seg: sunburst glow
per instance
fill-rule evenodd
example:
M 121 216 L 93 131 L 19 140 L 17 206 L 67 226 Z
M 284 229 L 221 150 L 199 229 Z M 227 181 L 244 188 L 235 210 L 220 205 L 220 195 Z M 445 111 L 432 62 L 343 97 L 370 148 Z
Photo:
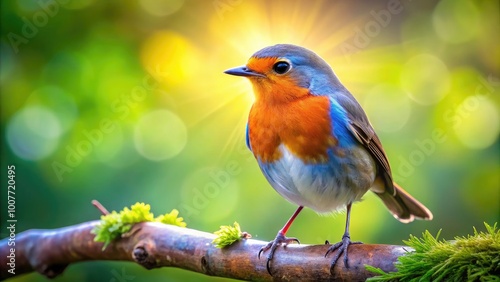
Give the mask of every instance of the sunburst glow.
M 2 1 L 2 38 L 0 45 L 1 118 L 3 131 L 2 164 L 16 166 L 19 219 L 23 217 L 21 229 L 59 227 L 97 217 L 89 208 L 88 199 L 99 198 L 112 210 L 137 201 L 148 202 L 161 213 L 176 207 L 192 228 L 208 231 L 236 221 L 257 239 L 271 240 L 294 208 L 271 189 L 245 142 L 246 124 L 254 99 L 252 86 L 247 79 L 224 74 L 225 70 L 246 64 L 251 55 L 262 48 L 279 43 L 296 44 L 312 50 L 328 62 L 340 80 L 364 108 L 387 153 L 395 181 L 424 203 L 435 214 L 435 220 L 408 225 L 398 224 L 373 194 L 353 206 L 351 228 L 353 239 L 370 243 L 399 244 L 412 233 L 443 228 L 443 238 L 453 238 L 453 231 L 466 230 L 480 222 L 498 222 L 500 190 L 499 136 L 500 132 L 500 74 L 499 1 L 325 0 L 251 0 L 21 1 Z M 306 208 L 288 232 L 307 244 L 323 244 L 324 240 L 337 241 L 344 230 L 344 217 L 319 217 Z M 127 274 L 149 282 L 168 277 L 178 281 L 204 280 L 203 276 L 163 269 L 156 272 L 127 268 Z M 91 263 L 72 267 L 64 275 L 83 276 L 90 282 L 113 277 L 107 269 Z M 61 210 L 76 217 L 70 221 L 60 216 Z M 34 275 L 19 278 L 37 280 Z

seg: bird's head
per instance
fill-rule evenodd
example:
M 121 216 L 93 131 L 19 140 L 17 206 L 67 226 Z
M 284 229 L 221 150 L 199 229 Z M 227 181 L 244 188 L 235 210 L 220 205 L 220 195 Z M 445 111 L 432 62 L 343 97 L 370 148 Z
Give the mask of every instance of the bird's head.
M 288 44 L 278 44 L 260 50 L 251 56 L 246 65 L 226 70 L 225 73 L 230 75 L 243 76 L 249 78 L 252 83 L 257 101 L 261 101 L 269 103 L 278 103 L 290 101 L 300 98 L 307 95 L 325 95 L 334 91 L 339 87 L 342 87 L 329 65 L 323 59 L 313 52 L 305 48 L 299 46 Z

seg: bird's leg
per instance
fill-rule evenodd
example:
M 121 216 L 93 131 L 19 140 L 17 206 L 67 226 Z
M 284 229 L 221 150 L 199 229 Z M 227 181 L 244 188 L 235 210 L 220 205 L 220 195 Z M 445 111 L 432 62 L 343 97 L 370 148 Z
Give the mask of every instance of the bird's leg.
M 333 273 L 333 269 L 341 254 L 344 253 L 344 264 L 346 268 L 349 268 L 348 263 L 348 246 L 352 244 L 362 244 L 362 242 L 352 242 L 350 239 L 349 229 L 350 219 L 351 204 L 350 202 L 347 206 L 347 214 L 345 232 L 343 236 L 341 241 L 331 246 L 330 246 L 325 255 L 325 257 L 330 253 L 334 252 L 335 250 L 339 249 L 339 250 L 332 260 L 331 267 L 330 271 Z
M 297 216 L 303 208 L 303 206 L 299 206 L 292 216 L 289 219 L 281 230 L 279 230 L 274 240 L 270 242 L 265 246 L 261 248 L 258 254 L 259 260 L 262 253 L 268 250 L 271 250 L 267 256 L 267 261 L 266 266 L 268 273 L 272 275 L 270 267 L 270 263 L 278 246 L 282 244 L 286 245 L 292 242 L 300 243 L 297 238 L 289 237 L 291 238 L 285 237 L 285 235 L 291 225 Z

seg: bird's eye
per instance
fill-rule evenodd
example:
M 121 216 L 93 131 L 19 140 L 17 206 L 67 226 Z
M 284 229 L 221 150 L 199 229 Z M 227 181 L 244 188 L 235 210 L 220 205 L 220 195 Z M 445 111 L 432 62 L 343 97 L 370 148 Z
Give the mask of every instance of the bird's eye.
M 291 67 L 289 63 L 287 62 L 282 61 L 275 63 L 273 66 L 273 70 L 278 74 L 284 74 L 289 71 Z

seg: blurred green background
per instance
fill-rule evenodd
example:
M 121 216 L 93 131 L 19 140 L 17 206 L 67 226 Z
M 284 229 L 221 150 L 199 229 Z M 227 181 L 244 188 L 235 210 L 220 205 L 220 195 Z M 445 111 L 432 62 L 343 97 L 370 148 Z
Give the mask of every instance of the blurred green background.
M 151 204 L 155 215 L 178 208 L 190 228 L 213 232 L 223 225 L 237 221 L 257 239 L 270 241 L 296 208 L 274 192 L 260 172 L 244 141 L 246 119 L 253 99 L 250 83 L 244 79 L 223 75 L 225 69 L 243 64 L 257 50 L 276 43 L 293 43 L 312 49 L 329 62 L 341 80 L 363 105 L 382 141 L 391 162 L 395 180 L 432 210 L 435 220 L 404 225 L 393 219 L 381 202 L 370 193 L 352 209 L 351 238 L 368 243 L 400 244 L 411 234 L 420 235 L 426 228 L 434 234 L 442 227 L 442 239 L 472 233 L 472 225 L 483 229 L 483 222 L 493 223 L 500 218 L 500 167 L 499 132 L 500 78 L 499 1 L 387 1 L 266 1 L 232 0 L 197 1 L 179 0 L 96 1 L 19 0 L 1 2 L 1 26 L 0 57 L 2 150 L 1 157 L 1 238 L 5 237 L 7 165 L 16 165 L 17 232 L 35 228 L 50 229 L 98 219 L 100 214 L 89 202 L 96 198 L 112 211 L 141 201 Z M 109 262 L 89 262 L 72 265 L 56 281 L 123 281 L 122 274 L 133 276 L 132 281 L 213 281 L 226 279 L 212 278 L 178 269 L 165 268 L 148 271 L 131 263 Z M 340 240 L 345 222 L 344 214 L 324 217 L 306 209 L 288 232 L 308 245 Z M 11 281 L 47 281 L 37 273 L 19 277 Z

